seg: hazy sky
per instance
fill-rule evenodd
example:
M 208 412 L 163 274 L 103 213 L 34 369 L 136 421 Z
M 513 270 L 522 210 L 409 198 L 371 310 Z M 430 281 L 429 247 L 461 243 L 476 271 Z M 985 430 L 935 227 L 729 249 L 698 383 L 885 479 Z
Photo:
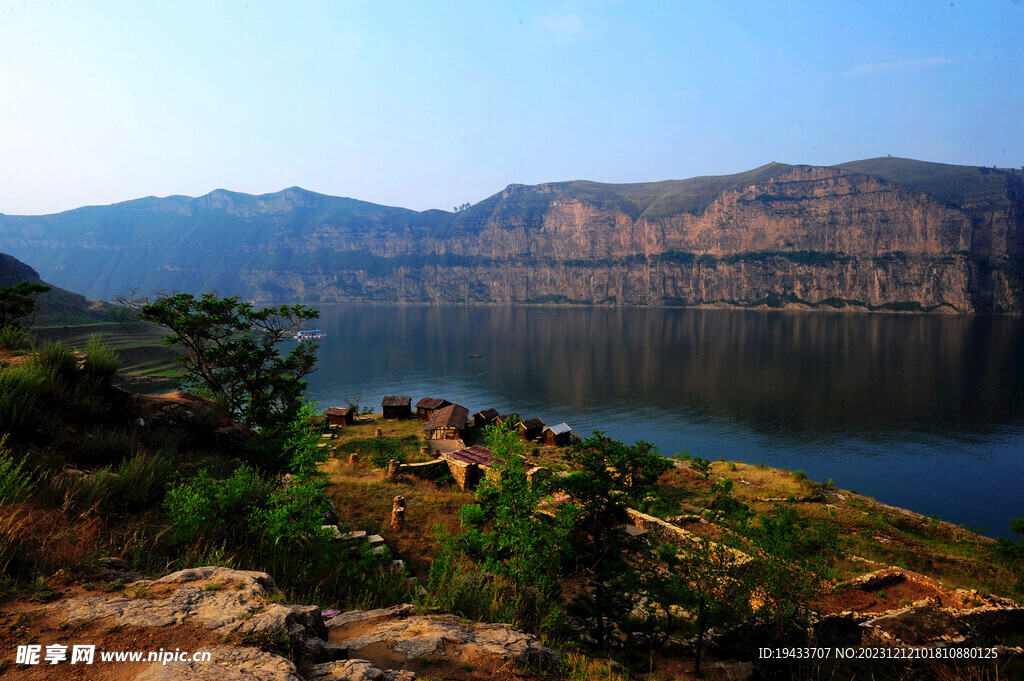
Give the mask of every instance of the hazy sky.
M 510 183 L 587 179 L 610 182 L 644 181 L 738 172 L 770 162 L 828 164 L 888 154 L 949 163 L 1021 167 L 1024 160 L 1024 3 L 1012 0 L 801 2 L 380 2 L 335 1 L 315 2 L 118 2 L 0 1 L 0 213 L 44 213 L 153 195 L 201 195 L 219 187 L 259 194 L 297 185 L 316 191 L 420 210 L 479 201 Z

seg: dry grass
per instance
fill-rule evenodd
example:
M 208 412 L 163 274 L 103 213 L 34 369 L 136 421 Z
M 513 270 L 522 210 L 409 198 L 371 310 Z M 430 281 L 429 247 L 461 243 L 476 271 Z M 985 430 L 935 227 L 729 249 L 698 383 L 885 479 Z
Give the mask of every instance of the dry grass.
M 458 527 L 457 513 L 461 506 L 475 502 L 473 493 L 461 491 L 455 484 L 438 484 L 413 478 L 396 481 L 386 479 L 385 472 L 364 463 L 354 466 L 349 465 L 346 459 L 331 458 L 323 467 L 331 483 L 329 493 L 339 514 L 341 524 L 351 529 L 359 529 L 383 535 L 387 545 L 405 561 L 407 569 L 424 578 L 435 546 L 434 527 L 441 523 L 454 532 Z M 405 496 L 406 524 L 402 530 L 396 532 L 390 528 L 390 519 L 394 496 Z

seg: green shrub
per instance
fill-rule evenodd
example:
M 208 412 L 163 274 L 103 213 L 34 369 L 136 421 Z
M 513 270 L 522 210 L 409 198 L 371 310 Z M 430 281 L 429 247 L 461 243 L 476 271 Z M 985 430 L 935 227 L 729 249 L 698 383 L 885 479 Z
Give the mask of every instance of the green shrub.
M 370 450 L 369 462 L 376 468 L 387 468 L 391 460 L 396 460 L 403 464 L 406 460 L 405 453 L 396 444 L 393 440 L 389 438 L 380 437 L 371 439 L 368 446 Z
M 120 362 L 113 350 L 102 343 L 98 335 L 93 335 L 88 338 L 83 366 L 87 374 L 95 381 L 106 384 L 115 376 L 120 368 Z
M 29 493 L 33 486 L 32 476 L 26 471 L 22 471 L 24 460 L 16 462 L 6 444 L 7 436 L 3 434 L 0 438 L 0 502 L 18 502 Z
M 8 325 L 0 328 L 0 349 L 11 351 L 25 350 L 31 348 L 32 344 L 32 340 L 30 336 L 27 332 L 15 325 Z
M 486 512 L 478 505 L 472 504 L 461 507 L 458 515 L 460 522 L 463 527 L 477 527 L 483 524 L 486 520 Z
M 793 472 L 793 475 L 796 479 L 801 480 L 805 480 L 807 477 L 805 471 L 801 470 L 797 470 Z
M 72 348 L 62 341 L 55 341 L 44 344 L 32 357 L 31 364 L 41 371 L 48 379 L 66 385 L 73 383 L 73 377 L 78 367 L 78 357 Z
M 208 533 L 216 523 L 221 486 L 203 469 L 189 480 L 173 486 L 167 490 L 164 503 L 172 530 L 175 538 L 182 543 L 191 544 Z
M 693 457 L 689 463 L 690 468 L 702 476 L 702 478 L 706 480 L 709 478 L 711 470 L 711 462 L 707 459 L 700 457 Z
M 156 505 L 162 500 L 167 481 L 174 469 L 174 461 L 158 454 L 141 452 L 124 461 L 117 467 L 116 472 L 120 479 L 120 487 L 117 491 L 116 502 L 118 510 L 137 511 Z
M 34 366 L 26 363 L 0 370 L 0 432 L 17 436 L 27 433 L 46 424 L 47 414 L 41 398 L 46 380 L 46 376 Z

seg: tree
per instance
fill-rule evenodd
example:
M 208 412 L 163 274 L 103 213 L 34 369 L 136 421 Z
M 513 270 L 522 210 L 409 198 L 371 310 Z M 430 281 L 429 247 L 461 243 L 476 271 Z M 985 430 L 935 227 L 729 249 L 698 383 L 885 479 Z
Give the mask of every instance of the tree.
M 622 597 L 624 588 L 638 580 L 626 551 L 627 534 L 621 521 L 628 505 L 642 500 L 653 488 L 655 482 L 673 464 L 659 454 L 653 444 L 641 441 L 629 446 L 607 437 L 600 431 L 594 431 L 593 435 L 572 447 L 566 454 L 566 460 L 576 470 L 561 482 L 561 486 L 573 499 L 579 510 L 579 520 L 573 534 L 574 548 L 580 568 L 588 574 L 592 590 L 592 607 L 597 619 L 596 626 L 597 641 L 603 648 L 607 642 L 606 619 L 627 605 Z
M 139 318 L 167 326 L 173 333 L 164 342 L 183 351 L 178 360 L 190 380 L 226 406 L 234 418 L 247 426 L 259 429 L 269 428 L 293 421 L 302 407 L 306 382 L 302 379 L 315 370 L 317 345 L 300 341 L 287 355 L 281 356 L 278 343 L 294 338 L 304 322 L 319 317 L 319 311 L 300 305 L 284 305 L 259 309 L 234 297 L 219 298 L 211 292 L 197 298 L 190 294 L 177 294 L 163 297 L 151 302 L 145 298 L 123 298 L 118 300 L 137 310 Z
M 492 473 L 477 487 L 479 505 L 486 517 L 493 520 L 492 531 L 485 536 L 486 567 L 510 578 L 518 595 L 527 587 L 534 587 L 545 597 L 553 597 L 561 563 L 559 556 L 563 551 L 568 530 L 565 511 L 555 514 L 554 520 L 538 514 L 537 507 L 546 490 L 542 481 L 531 482 L 528 478 L 522 443 L 514 426 L 494 424 L 484 429 L 485 442 L 492 451 L 494 462 Z
M 761 515 L 750 537 L 758 549 L 756 568 L 757 600 L 756 615 L 767 624 L 769 637 L 777 643 L 798 642 L 806 639 L 810 617 L 810 604 L 820 594 L 826 571 L 830 569 L 840 551 L 839 535 L 833 518 L 811 519 L 801 518 L 791 506 L 776 505 L 774 515 Z
M 25 327 L 30 327 L 35 315 L 37 300 L 39 296 L 51 290 L 50 286 L 36 282 L 22 281 L 11 287 L 0 287 L 0 330 L 9 326 L 21 328 L 24 318 L 28 318 Z
M 695 537 L 691 545 L 681 548 L 669 543 L 659 545 L 656 563 L 644 571 L 645 589 L 649 597 L 648 610 L 653 603 L 659 606 L 666 620 L 666 636 L 673 630 L 673 606 L 684 606 L 693 613 L 697 630 L 694 671 L 700 677 L 704 640 L 708 628 L 738 624 L 750 616 L 749 596 L 751 591 L 749 557 L 719 541 L 713 542 L 704 537 Z M 662 613 L 649 611 L 649 617 L 659 617 Z

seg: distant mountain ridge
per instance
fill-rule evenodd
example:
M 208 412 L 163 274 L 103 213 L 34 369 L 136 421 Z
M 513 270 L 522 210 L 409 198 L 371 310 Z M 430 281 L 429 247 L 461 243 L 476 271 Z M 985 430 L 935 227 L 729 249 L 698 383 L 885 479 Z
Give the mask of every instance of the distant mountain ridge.
M 1024 174 L 1015 170 L 949 165 L 885 157 L 825 167 L 774 163 L 733 175 L 626 184 L 581 181 L 513 185 L 460 212 L 415 211 L 315 193 L 296 187 L 258 197 L 219 189 L 201 197 L 149 197 L 107 206 L 92 206 L 47 216 L 0 216 L 0 248 L 36 266 L 45 280 L 107 300 L 133 289 L 199 291 L 213 289 L 262 302 L 301 301 L 311 303 L 359 301 L 751 306 L 779 306 L 1016 313 L 1024 312 Z

